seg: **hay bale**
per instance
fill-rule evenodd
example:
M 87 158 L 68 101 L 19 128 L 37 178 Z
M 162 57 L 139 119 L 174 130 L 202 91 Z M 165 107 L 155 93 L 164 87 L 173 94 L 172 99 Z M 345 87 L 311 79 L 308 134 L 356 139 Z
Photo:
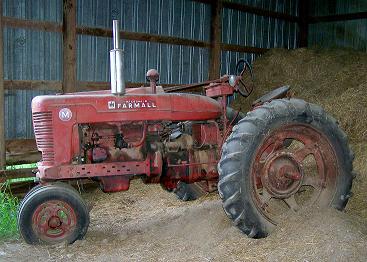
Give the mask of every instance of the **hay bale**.
M 302 48 L 293 50 L 277 49 L 272 49 L 264 55 L 256 60 L 254 64 L 255 84 L 255 90 L 248 99 L 239 96 L 233 103 L 233 107 L 243 111 L 247 111 L 254 100 L 260 96 L 279 86 L 286 85 L 290 85 L 297 97 L 322 106 L 339 121 L 342 127 L 347 133 L 352 142 L 367 141 L 367 133 L 365 127 L 367 123 L 367 54 L 349 49 L 336 49 L 332 50 L 318 49 L 306 49 Z

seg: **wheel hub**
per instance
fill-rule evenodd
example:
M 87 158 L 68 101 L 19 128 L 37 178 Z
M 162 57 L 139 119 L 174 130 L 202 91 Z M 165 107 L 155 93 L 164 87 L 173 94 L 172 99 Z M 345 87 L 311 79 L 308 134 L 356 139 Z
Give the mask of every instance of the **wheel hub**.
M 75 227 L 76 223 L 76 215 L 74 209 L 67 203 L 61 200 L 51 200 L 44 203 L 37 207 L 33 214 L 32 219 L 32 226 L 40 239 L 47 242 L 52 242 L 68 238 L 73 231 Z
M 48 223 L 50 228 L 55 229 L 57 228 L 61 225 L 61 221 L 59 217 L 53 216 L 52 216 L 49 221 Z
M 301 181 L 303 176 L 302 166 L 296 161 L 290 153 L 286 152 L 276 152 L 268 156 L 265 164 L 262 169 L 261 181 L 264 186 L 271 195 L 277 198 L 287 198 L 297 192 L 301 185 Z

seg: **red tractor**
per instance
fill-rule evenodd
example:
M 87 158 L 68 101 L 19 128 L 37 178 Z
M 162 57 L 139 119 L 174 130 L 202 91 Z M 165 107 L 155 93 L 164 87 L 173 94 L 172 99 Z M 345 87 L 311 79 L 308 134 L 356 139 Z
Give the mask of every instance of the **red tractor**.
M 279 221 L 279 216 L 290 210 L 296 211 L 305 206 L 314 205 L 324 207 L 332 206 L 338 209 L 344 208 L 351 194 L 353 155 L 349 147 L 345 133 L 338 127 L 337 121 L 318 106 L 301 100 L 287 97 L 288 87 L 279 88 L 257 100 L 249 113 L 245 116 L 227 107 L 227 97 L 238 91 L 246 97 L 251 93 L 252 87 L 244 82 L 245 65 L 239 76 L 225 76 L 218 80 L 204 83 L 206 96 L 184 93 L 174 93 L 166 92 L 186 88 L 182 87 L 165 90 L 157 85 L 158 73 L 152 69 L 146 74 L 151 86 L 125 89 L 122 66 L 122 51 L 119 47 L 119 37 L 118 22 L 114 21 L 114 49 L 110 51 L 111 69 L 111 91 L 99 91 L 35 97 L 32 102 L 33 125 L 38 148 L 42 153 L 42 159 L 38 164 L 37 176 L 39 184 L 26 195 L 19 208 L 18 219 L 19 230 L 25 241 L 29 244 L 66 242 L 71 243 L 85 235 L 89 224 L 89 210 L 77 191 L 66 182 L 71 180 L 90 179 L 97 181 L 104 192 L 128 191 L 131 178 L 142 178 L 145 183 L 160 183 L 163 188 L 173 192 L 183 200 L 195 200 L 201 193 L 218 190 L 226 213 L 238 228 L 250 237 L 257 238 L 265 237 Z

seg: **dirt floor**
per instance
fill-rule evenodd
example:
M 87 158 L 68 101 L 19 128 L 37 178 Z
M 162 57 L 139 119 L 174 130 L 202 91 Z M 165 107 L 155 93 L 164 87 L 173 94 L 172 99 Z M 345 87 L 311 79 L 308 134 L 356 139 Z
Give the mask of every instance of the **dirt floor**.
M 97 190 L 82 194 L 92 208 L 90 228 L 84 240 L 79 241 L 69 246 L 61 245 L 49 247 L 41 246 L 30 246 L 19 240 L 0 243 L 0 261 L 283 261 L 367 261 L 367 143 L 366 139 L 367 113 L 366 95 L 367 91 L 367 54 L 344 50 L 337 51 L 300 49 L 294 51 L 272 50 L 256 61 L 255 67 L 257 91 L 247 101 L 240 99 L 235 102 L 237 107 L 244 109 L 257 97 L 273 87 L 284 84 L 290 84 L 297 96 L 322 105 L 338 119 L 350 138 L 356 156 L 354 167 L 357 177 L 354 181 L 353 190 L 354 195 L 348 204 L 345 212 L 312 209 L 285 215 L 283 221 L 268 238 L 256 240 L 248 238 L 233 226 L 222 210 L 221 203 L 217 194 L 211 194 L 192 202 L 179 202 L 173 194 L 164 191 L 159 185 L 144 185 L 138 180 L 133 180 L 130 191 L 111 194 L 104 194 Z
M 222 210 L 221 204 L 216 194 L 212 194 L 192 202 L 179 202 L 173 194 L 162 190 L 159 185 L 145 185 L 137 180 L 132 183 L 131 191 L 112 194 L 104 194 L 97 190 L 83 195 L 93 207 L 91 214 L 91 222 L 89 230 L 84 240 L 79 241 L 69 246 L 61 245 L 49 247 L 41 246 L 30 246 L 20 241 L 10 241 L 0 245 L 0 261 L 6 261 L 365 261 L 367 257 L 367 226 L 359 217 L 333 210 L 307 210 L 297 214 L 288 214 L 282 224 L 266 239 L 255 240 L 248 238 L 233 226 Z

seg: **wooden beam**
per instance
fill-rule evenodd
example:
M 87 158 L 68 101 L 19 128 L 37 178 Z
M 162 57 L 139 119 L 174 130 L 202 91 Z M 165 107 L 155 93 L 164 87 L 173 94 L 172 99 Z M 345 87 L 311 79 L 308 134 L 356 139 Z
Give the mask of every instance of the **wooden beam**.
M 177 45 L 192 46 L 208 48 L 212 45 L 208 42 L 195 40 L 176 37 L 165 36 L 152 34 L 140 33 L 135 32 L 121 31 L 121 36 L 127 40 L 144 41 L 162 43 Z M 62 26 L 55 23 L 34 21 L 7 17 L 4 24 L 6 26 L 48 31 L 62 32 Z M 83 27 L 78 27 L 76 30 L 78 35 L 79 34 L 107 37 L 112 37 L 112 30 L 103 28 Z M 32 80 L 36 90 L 39 85 L 42 90 L 45 86 L 45 90 L 59 90 L 59 86 L 58 81 L 54 81 L 55 83 L 45 80 Z M 234 48 L 235 45 L 221 44 L 221 48 L 227 51 L 233 51 L 255 53 L 262 53 L 261 48 L 241 46 L 241 51 L 237 51 L 238 48 Z M 10 90 L 12 85 L 15 89 L 19 89 L 23 84 L 22 80 L 5 80 L 5 84 Z M 46 83 L 51 89 L 47 89 Z M 25 81 L 29 84 L 29 79 Z
M 299 22 L 299 18 L 296 16 L 291 15 L 284 13 L 271 11 L 256 7 L 248 5 L 233 2 L 227 1 L 223 1 L 223 7 L 225 8 L 232 9 L 240 11 L 257 15 L 261 16 L 274 18 L 292 22 Z
M 141 33 L 136 32 L 120 31 L 121 39 L 126 40 L 144 41 L 151 42 L 162 43 L 176 45 L 193 46 L 205 48 L 209 47 L 211 45 L 207 42 L 170 36 L 165 36 L 153 34 Z M 112 30 L 103 28 L 85 27 L 77 27 L 77 33 L 80 34 L 97 36 L 106 37 L 112 37 Z
M 62 83 L 61 81 L 41 80 L 4 80 L 4 85 L 5 89 L 10 90 L 47 90 L 51 91 L 62 92 Z
M 35 163 L 41 160 L 41 154 L 38 150 L 36 145 L 36 141 L 33 139 L 13 139 L 11 140 L 6 140 L 6 161 L 8 165 L 22 164 Z
M 3 39 L 3 23 L 2 19 L 3 7 L 3 1 L 1 1 L 0 4 L 0 169 L 5 169 L 6 165 L 6 156 L 5 135 L 5 98 L 4 77 L 4 60 Z
M 4 183 L 6 180 L 11 179 L 27 177 L 35 177 L 35 176 L 32 172 L 33 169 L 18 169 L 16 170 L 0 170 L 0 183 Z
M 77 73 L 76 64 L 77 55 L 76 46 L 76 40 L 77 36 L 76 31 L 76 0 L 63 0 L 63 24 L 62 28 L 63 36 L 63 81 L 62 86 L 63 92 L 68 93 L 77 91 L 76 90 Z
M 51 32 L 62 32 L 62 25 L 54 22 L 42 21 L 28 20 L 10 17 L 3 17 L 3 26 L 6 27 L 20 28 L 32 30 L 37 30 Z
M 222 9 L 222 0 L 217 0 L 212 4 L 211 19 L 211 41 L 209 61 L 209 80 L 218 79 L 220 76 L 221 50 L 221 35 L 222 23 L 221 19 Z
M 125 40 L 145 41 L 178 45 L 193 46 L 201 47 L 206 48 L 210 47 L 210 43 L 203 41 L 181 38 L 177 37 L 165 36 L 153 34 L 141 33 L 135 32 L 121 31 L 121 35 Z M 22 28 L 32 30 L 36 30 L 52 32 L 63 32 L 63 25 L 57 24 L 59 23 L 20 19 L 11 17 L 3 17 L 4 26 L 9 27 Z M 78 27 L 75 31 L 79 34 L 98 36 L 105 37 L 112 37 L 112 30 L 110 29 L 91 27 Z M 75 24 L 74 30 L 76 26 Z
M 309 19 L 309 23 L 314 24 L 312 23 L 328 22 L 345 21 L 350 20 L 363 19 L 367 19 L 367 12 L 357 12 L 359 13 L 340 14 L 336 15 L 332 15 L 315 17 L 310 17 Z
M 221 49 L 224 51 L 240 52 L 247 53 L 262 54 L 269 50 L 270 49 L 265 48 L 261 48 L 255 47 L 245 46 L 229 44 L 221 44 Z
M 308 42 L 309 22 L 308 20 L 309 16 L 309 1 L 307 0 L 299 0 L 299 20 L 300 18 L 299 25 L 299 47 L 306 47 L 308 46 Z
M 157 35 L 144 33 L 121 31 L 122 37 L 127 40 L 143 41 L 189 46 L 193 46 L 205 48 L 210 48 L 211 44 L 208 42 L 195 40 L 176 37 Z M 13 18 L 9 17 L 4 17 L 5 22 L 4 23 L 5 26 L 22 28 L 26 29 L 58 32 L 62 32 L 62 26 L 52 22 L 45 22 Z M 106 37 L 112 37 L 112 30 L 110 29 L 87 27 L 76 27 L 77 34 L 81 34 L 88 35 Z M 242 50 L 238 52 L 258 53 L 262 53 L 261 48 L 243 46 L 242 48 L 232 47 L 236 45 L 225 44 L 221 43 L 221 48 L 228 51 L 235 51 Z M 47 88 L 46 84 L 50 86 L 51 90 L 59 90 L 59 86 L 58 81 L 54 81 L 55 83 L 45 80 L 32 80 L 33 84 L 36 89 L 40 88 L 46 90 Z M 22 80 L 5 80 L 5 84 L 8 88 L 21 89 L 23 84 Z M 203 0 L 203 2 L 208 2 L 212 3 L 211 0 Z M 29 80 L 24 80 L 28 83 L 29 83 Z M 30 87 L 24 89 L 30 89 Z M 198 1 L 200 0 L 193 0 Z

